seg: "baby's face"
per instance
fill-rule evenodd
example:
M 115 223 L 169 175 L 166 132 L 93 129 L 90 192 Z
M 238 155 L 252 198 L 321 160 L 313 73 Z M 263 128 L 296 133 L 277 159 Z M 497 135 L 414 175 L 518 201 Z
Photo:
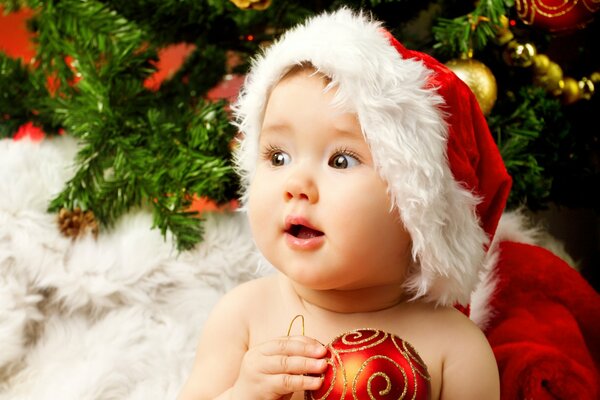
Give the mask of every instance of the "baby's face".
M 340 289 L 349 290 L 403 282 L 410 258 L 410 236 L 404 229 L 397 212 L 393 211 L 386 184 L 376 171 L 369 148 L 362 134 L 358 120 L 354 114 L 341 112 L 331 105 L 335 90 L 323 92 L 325 85 L 323 77 L 311 74 L 312 70 L 300 70 L 289 75 L 279 82 L 273 90 L 268 101 L 259 140 L 259 158 L 255 174 L 250 185 L 248 206 L 250 221 L 256 243 L 267 259 L 297 284 L 316 290 Z

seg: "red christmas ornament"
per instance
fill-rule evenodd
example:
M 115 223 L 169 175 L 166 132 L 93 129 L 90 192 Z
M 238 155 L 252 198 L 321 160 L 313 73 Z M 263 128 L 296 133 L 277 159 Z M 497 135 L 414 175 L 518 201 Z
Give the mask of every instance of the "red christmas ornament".
M 600 8 L 600 0 L 517 0 L 515 4 L 519 18 L 526 24 L 530 25 L 553 32 L 561 32 L 579 29 L 584 27 L 593 20 L 595 12 Z
M 328 367 L 323 375 L 324 380 L 320 389 L 305 393 L 305 400 L 362 400 L 385 399 L 412 399 L 417 400 L 430 398 L 430 378 L 425 364 L 411 345 L 395 335 L 375 329 L 359 329 L 337 336 L 327 347 Z

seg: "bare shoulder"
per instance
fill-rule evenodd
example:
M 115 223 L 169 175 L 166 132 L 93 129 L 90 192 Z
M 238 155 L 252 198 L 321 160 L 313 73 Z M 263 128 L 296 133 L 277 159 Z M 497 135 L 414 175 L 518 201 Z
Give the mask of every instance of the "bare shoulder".
M 260 318 L 260 314 L 272 303 L 272 298 L 277 287 L 276 281 L 273 276 L 269 276 L 252 280 L 241 284 L 231 290 L 223 296 L 213 309 L 205 324 L 200 345 L 204 339 L 213 335 L 217 338 L 222 338 L 227 335 L 242 335 L 234 339 L 241 340 L 247 340 L 248 332 L 250 328 L 250 324 L 258 318 Z
M 408 312 L 407 316 L 423 330 L 422 334 L 427 334 L 430 340 L 450 340 L 454 342 L 461 342 L 470 343 L 474 337 L 482 336 L 482 333 L 478 326 L 464 314 L 455 308 L 450 306 L 437 306 L 431 303 L 416 301 L 405 304 L 408 306 L 403 310 Z
M 180 394 L 178 400 L 214 398 L 229 388 L 236 379 L 241 361 L 249 346 L 250 322 L 257 318 L 257 314 L 269 300 L 269 294 L 274 290 L 269 288 L 274 286 L 272 278 L 266 277 L 246 282 L 236 287 L 223 296 L 213 309 L 203 327 L 191 373 Z
M 445 349 L 443 362 L 441 399 L 453 399 L 458 398 L 466 400 L 471 399 L 499 399 L 499 380 L 497 364 L 492 350 L 484 334 L 477 325 L 461 312 L 453 308 L 445 308 L 438 310 L 435 324 L 439 324 L 439 328 L 442 335 Z
M 440 333 L 447 337 L 451 337 L 453 341 L 462 342 L 467 345 L 477 338 L 484 339 L 487 345 L 487 341 L 480 328 L 462 312 L 453 307 L 446 307 L 428 306 L 432 309 L 434 317 L 431 321 L 434 326 L 439 328 L 446 327 Z
M 425 302 L 416 301 L 408 304 L 402 309 L 405 325 L 401 326 L 402 331 L 406 332 L 410 342 L 416 348 L 428 367 L 432 381 L 432 398 L 447 399 L 459 399 L 466 400 L 485 399 L 495 400 L 499 399 L 499 381 L 497 365 L 493 353 L 485 335 L 475 323 L 454 307 L 444 307 Z

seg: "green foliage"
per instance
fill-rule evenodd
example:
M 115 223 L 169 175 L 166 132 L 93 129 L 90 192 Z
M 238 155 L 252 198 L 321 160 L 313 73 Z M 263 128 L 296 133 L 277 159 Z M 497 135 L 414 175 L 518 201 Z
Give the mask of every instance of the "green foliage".
M 506 166 L 514 181 L 508 206 L 514 207 L 523 205 L 533 210 L 545 209 L 550 203 L 572 207 L 588 207 L 600 210 L 598 193 L 594 189 L 600 179 L 597 137 L 587 126 L 597 126 L 594 110 L 598 103 L 598 94 L 591 100 L 583 100 L 571 105 L 562 104 L 559 97 L 555 97 L 543 90 L 532 86 L 532 70 L 509 66 L 502 57 L 503 48 L 496 43 L 495 39 L 502 15 L 511 18 L 516 27 L 510 27 L 520 42 L 536 42 L 539 53 L 555 40 L 559 43 L 559 37 L 520 23 L 513 9 L 513 0 L 488 0 L 477 2 L 472 9 L 454 14 L 453 18 L 444 16 L 437 18 L 433 31 L 436 41 L 431 49 L 439 59 L 457 58 L 472 52 L 476 58 L 491 68 L 498 84 L 498 99 L 488 119 L 490 127 L 495 134 Z M 565 76 L 582 76 L 597 68 L 596 34 L 600 25 L 596 22 L 577 34 L 576 51 L 570 51 L 559 46 L 553 51 L 559 56 L 564 52 L 561 64 Z M 450 2 L 442 1 L 444 11 L 460 9 Z
M 0 4 L 3 8 L 4 12 L 4 14 L 8 14 L 8 13 L 20 10 L 22 6 L 23 7 L 27 5 L 25 0 L 1 0 Z
M 514 208 L 525 204 L 529 208 L 534 210 L 543 208 L 549 202 L 553 180 L 553 174 L 548 172 L 552 166 L 559 162 L 559 147 L 563 146 L 568 137 L 569 125 L 565 123 L 561 110 L 560 100 L 549 98 L 544 89 L 538 87 L 528 86 L 520 89 L 516 94 L 508 93 L 505 103 L 500 105 L 504 112 L 494 114 L 487 119 L 491 130 L 495 135 L 497 143 L 509 174 L 513 177 L 513 184 L 508 206 Z
M 482 0 L 477 2 L 474 9 L 469 13 L 452 19 L 442 17 L 438 18 L 436 26 L 433 27 L 433 31 L 436 41 L 434 48 L 441 54 L 449 55 L 469 54 L 470 52 L 482 49 L 486 46 L 489 40 L 495 37 L 497 27 L 500 26 L 500 17 L 506 14 L 506 10 L 512 5 L 513 0 Z
M 45 85 L 45 76 L 24 65 L 21 60 L 11 58 L 0 52 L 0 138 L 11 137 L 19 127 L 29 121 L 34 120 L 45 129 L 53 129 L 54 127 L 47 113 L 41 112 L 43 105 L 42 99 L 46 98 L 48 94 Z
M 136 206 L 153 206 L 155 224 L 164 235 L 168 231 L 175 233 L 180 251 L 189 248 L 199 241 L 201 234 L 200 219 L 187 217 L 194 215 L 188 211 L 194 195 L 210 198 L 221 204 L 236 197 L 237 184 L 227 149 L 234 134 L 233 128 L 227 121 L 223 103 L 202 103 L 192 112 L 174 112 L 147 106 L 144 113 L 119 115 L 117 122 L 123 123 L 119 130 L 97 124 L 100 115 L 85 118 L 86 111 L 79 105 L 69 112 L 66 121 L 77 136 L 87 135 L 90 139 L 80 150 L 78 156 L 79 169 L 62 193 L 52 201 L 50 209 L 55 211 L 62 207 L 92 209 L 102 225 L 109 225 L 118 219 L 123 213 Z M 92 134 L 97 129 L 106 134 Z
M 137 207 L 153 208 L 155 226 L 165 235 L 169 232 L 174 235 L 179 250 L 189 249 L 201 239 L 202 219 L 189 210 L 194 197 L 207 197 L 221 204 L 236 198 L 238 182 L 232 167 L 230 146 L 236 132 L 229 120 L 225 102 L 206 102 L 202 96 L 221 79 L 225 72 L 225 50 L 209 43 L 203 43 L 174 77 L 166 81 L 159 90 L 153 91 L 144 86 L 144 81 L 157 70 L 154 66 L 159 48 L 155 42 L 155 32 L 140 28 L 147 25 L 129 20 L 106 2 L 73 0 L 51 1 L 31 1 L 26 4 L 36 12 L 29 24 L 34 31 L 37 50 L 35 68 L 3 56 L 0 60 L 0 104 L 6 117 L 1 126 L 3 136 L 13 135 L 17 127 L 28 120 L 41 125 L 50 136 L 63 127 L 68 134 L 78 138 L 81 144 L 77 157 L 77 171 L 61 193 L 50 203 L 49 210 L 79 207 L 93 210 L 102 227 L 109 227 L 126 212 Z M 48 76 L 55 83 L 48 86 Z

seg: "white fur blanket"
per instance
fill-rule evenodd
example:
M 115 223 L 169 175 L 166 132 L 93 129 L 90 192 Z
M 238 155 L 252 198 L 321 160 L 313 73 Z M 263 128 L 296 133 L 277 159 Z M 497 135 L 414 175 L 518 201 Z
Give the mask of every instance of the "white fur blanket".
M 58 229 L 56 215 L 45 212 L 49 199 L 60 190 L 74 171 L 72 164 L 76 149 L 76 142 L 66 136 L 33 143 L 27 139 L 16 142 L 10 139 L 0 140 L 0 400 L 166 399 L 174 399 L 191 369 L 198 337 L 208 312 L 223 293 L 235 285 L 257 275 L 258 258 L 243 216 L 235 213 L 208 214 L 205 226 L 205 240 L 193 250 L 178 255 L 170 238 L 164 240 L 159 231 L 151 229 L 151 213 L 141 211 L 127 215 L 109 232 L 101 233 L 96 240 L 89 236 L 74 241 L 61 235 Z

